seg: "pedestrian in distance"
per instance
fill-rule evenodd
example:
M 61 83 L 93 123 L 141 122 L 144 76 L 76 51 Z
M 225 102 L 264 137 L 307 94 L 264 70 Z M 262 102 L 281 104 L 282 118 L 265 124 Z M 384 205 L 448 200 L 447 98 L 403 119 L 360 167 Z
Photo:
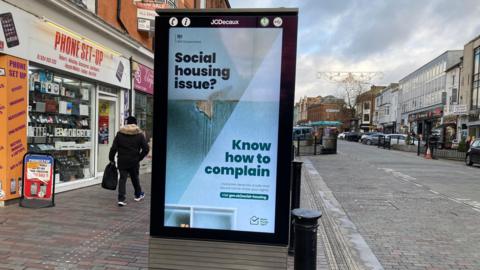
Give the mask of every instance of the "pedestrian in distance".
M 116 135 L 109 153 L 109 161 L 114 164 L 116 154 L 118 153 L 117 162 L 117 166 L 120 173 L 120 176 L 118 188 L 118 206 L 126 206 L 126 185 L 127 177 L 129 174 L 134 188 L 134 200 L 138 202 L 144 199 L 145 195 L 140 185 L 139 174 L 140 161 L 149 153 L 149 147 L 145 137 L 141 129 L 137 125 L 137 119 L 130 115 L 126 120 L 127 125 L 124 125 Z

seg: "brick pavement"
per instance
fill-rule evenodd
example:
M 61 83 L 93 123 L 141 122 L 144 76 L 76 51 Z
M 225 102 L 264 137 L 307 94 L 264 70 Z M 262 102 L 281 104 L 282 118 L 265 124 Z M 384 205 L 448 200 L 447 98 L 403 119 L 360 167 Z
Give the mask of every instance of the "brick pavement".
M 132 270 L 147 269 L 148 259 L 148 241 L 150 198 L 149 174 L 141 176 L 141 182 L 147 196 L 143 202 L 135 202 L 132 195 L 127 197 L 128 205 L 124 207 L 118 207 L 116 203 L 116 192 L 102 189 L 99 185 L 58 194 L 55 199 L 57 205 L 53 208 L 37 209 L 26 209 L 13 205 L 0 209 L 0 269 L 104 269 L 115 269 Z M 133 187 L 127 182 L 127 194 L 133 194 Z
M 413 154 L 389 151 L 352 143 L 341 143 L 338 156 L 317 156 L 311 159 L 317 169 L 344 209 L 385 269 L 394 270 L 423 270 L 480 269 L 480 233 L 478 227 L 480 223 L 479 209 L 476 205 L 480 194 L 479 168 L 468 168 L 461 163 L 449 161 L 424 160 Z
M 84 269 L 107 270 L 114 269 L 133 270 L 148 269 L 148 251 L 150 204 L 150 174 L 143 174 L 140 179 L 147 198 L 142 202 L 138 203 L 134 201 L 132 195 L 127 199 L 128 205 L 124 207 L 117 207 L 116 202 L 116 192 L 102 189 L 99 185 L 57 194 L 55 198 L 56 206 L 52 208 L 36 209 L 21 208 L 16 204 L 0 209 L 0 270 L 7 269 L 23 270 L 46 269 Z M 323 241 L 328 241 L 325 237 L 325 228 L 320 227 L 318 237 L 317 269 L 338 269 L 331 266 L 325 252 L 330 248 L 325 246 Z M 302 184 L 301 208 L 319 209 L 313 197 L 312 191 L 304 180 Z M 288 269 L 293 269 L 293 256 L 289 256 Z M 129 181 L 127 187 L 127 194 L 133 194 L 133 189 Z

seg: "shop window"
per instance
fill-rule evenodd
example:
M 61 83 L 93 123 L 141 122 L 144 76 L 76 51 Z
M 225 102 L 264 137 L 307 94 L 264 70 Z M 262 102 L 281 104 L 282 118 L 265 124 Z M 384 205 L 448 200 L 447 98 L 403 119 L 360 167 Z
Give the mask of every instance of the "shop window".
M 137 119 L 138 124 L 141 129 L 145 131 L 145 134 L 148 142 L 152 138 L 153 126 L 153 96 L 139 92 L 135 92 L 135 116 Z
M 364 114 L 363 117 L 363 121 L 365 122 L 369 122 L 370 121 L 369 116 L 369 114 Z
M 52 154 L 56 160 L 56 181 L 67 182 L 92 177 L 90 161 L 92 150 L 91 105 L 93 85 L 79 80 L 61 75 L 45 69 L 30 67 L 29 111 L 28 124 L 28 143 L 29 151 Z

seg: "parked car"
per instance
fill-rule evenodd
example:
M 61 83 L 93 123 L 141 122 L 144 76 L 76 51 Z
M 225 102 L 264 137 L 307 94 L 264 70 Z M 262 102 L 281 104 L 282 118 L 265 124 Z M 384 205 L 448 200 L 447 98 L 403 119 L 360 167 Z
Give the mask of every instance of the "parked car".
M 359 141 L 361 137 L 361 133 L 357 132 L 348 132 L 345 136 L 345 140 L 349 141 L 353 141 L 357 142 Z
M 366 144 L 369 145 L 378 145 L 380 138 L 380 137 L 384 137 L 386 135 L 382 133 L 376 133 L 374 134 L 373 134 L 368 137 L 367 138 Z
M 406 143 L 407 135 L 403 134 L 388 134 L 384 137 L 388 140 L 390 140 L 390 144 L 395 144 L 406 145 Z
M 480 139 L 476 139 L 471 145 L 469 149 L 466 154 L 465 162 L 467 166 L 470 166 L 474 164 L 475 163 L 480 163 Z
M 373 134 L 377 133 L 379 132 L 364 132 L 366 133 L 361 133 L 360 142 L 365 144 L 366 142 L 367 137 Z
M 384 134 L 382 133 L 375 132 L 371 133 L 362 135 L 361 140 L 361 141 L 363 144 L 372 145 L 372 144 L 376 145 L 378 142 L 378 138 L 381 134 L 383 136 Z
M 337 138 L 341 140 L 344 140 L 346 136 L 349 132 L 343 132 L 339 134 Z
M 405 134 L 387 134 L 385 136 L 387 140 L 390 139 L 392 144 L 406 145 L 407 143 L 407 137 L 409 137 Z M 411 137 L 410 141 L 410 145 L 418 145 L 418 139 Z

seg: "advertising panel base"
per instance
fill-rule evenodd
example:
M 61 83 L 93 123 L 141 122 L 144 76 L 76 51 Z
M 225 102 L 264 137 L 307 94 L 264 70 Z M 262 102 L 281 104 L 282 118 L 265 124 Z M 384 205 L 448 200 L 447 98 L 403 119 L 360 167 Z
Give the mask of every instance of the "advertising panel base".
M 191 240 L 186 240 L 159 238 L 150 238 L 149 263 L 149 269 L 198 269 L 196 270 L 233 269 L 278 270 L 287 269 L 287 247 L 278 246 L 232 243 L 233 242 L 222 242 Z

